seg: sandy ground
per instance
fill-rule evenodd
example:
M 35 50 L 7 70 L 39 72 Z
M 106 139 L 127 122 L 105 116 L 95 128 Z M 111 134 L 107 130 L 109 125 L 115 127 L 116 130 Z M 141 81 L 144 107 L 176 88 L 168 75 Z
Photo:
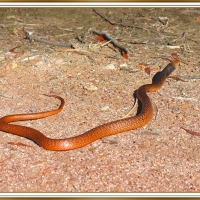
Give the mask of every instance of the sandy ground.
M 200 192 L 200 137 L 192 136 L 180 127 L 184 127 L 194 131 L 199 131 L 200 123 L 199 85 L 200 71 L 199 8 L 120 8 L 116 9 L 108 8 L 97 9 L 111 20 L 126 24 L 134 24 L 144 28 L 140 30 L 117 26 L 109 30 L 109 23 L 104 21 L 89 8 L 87 15 L 91 22 L 86 19 L 87 25 L 83 24 L 82 16 L 78 14 L 81 9 L 77 8 L 73 17 L 62 20 L 65 13 L 70 13 L 70 8 L 62 8 L 57 15 L 52 16 L 54 9 L 45 9 L 43 18 L 39 14 L 42 10 L 34 9 L 35 15 L 33 19 L 32 9 L 20 8 L 6 9 L 0 8 L 2 15 L 0 41 L 1 50 L 0 54 L 1 70 L 0 82 L 1 116 L 19 113 L 39 112 L 57 108 L 60 104 L 59 100 L 42 95 L 45 94 L 58 94 L 66 100 L 66 104 L 62 112 L 50 117 L 33 121 L 17 122 L 15 123 L 34 128 L 52 138 L 65 138 L 81 134 L 90 129 L 104 123 L 122 118 L 131 110 L 134 102 L 133 93 L 139 86 L 151 82 L 152 77 L 159 69 L 163 69 L 170 61 L 163 58 L 169 58 L 173 52 L 184 60 L 179 68 L 174 71 L 173 75 L 181 77 L 184 81 L 169 79 L 159 91 L 149 94 L 154 106 L 154 116 L 150 123 L 139 129 L 104 138 L 80 149 L 58 152 L 45 150 L 28 139 L 2 132 L 0 136 L 0 192 Z M 88 31 L 90 27 L 95 27 L 100 31 L 107 31 L 123 45 L 129 49 L 128 59 L 122 57 L 117 48 L 110 44 L 101 47 L 102 43 L 96 40 L 95 35 Z M 25 23 L 25 31 L 33 32 L 37 36 L 47 40 L 71 43 L 75 46 L 76 51 L 61 47 L 57 47 L 24 39 L 23 27 Z M 85 33 L 85 43 L 81 43 L 74 37 Z M 167 24 L 160 22 L 157 17 L 165 17 Z M 150 75 L 147 74 L 142 66 L 150 68 Z M 124 13 L 128 13 L 125 19 L 119 20 Z M 186 38 L 180 38 L 185 31 Z M 26 14 L 27 19 L 22 18 Z M 170 40 L 171 46 L 167 45 Z

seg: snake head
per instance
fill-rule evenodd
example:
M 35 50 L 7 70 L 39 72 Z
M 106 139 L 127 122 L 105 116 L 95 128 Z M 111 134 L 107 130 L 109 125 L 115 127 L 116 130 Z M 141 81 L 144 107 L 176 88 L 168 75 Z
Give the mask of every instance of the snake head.
M 171 62 L 174 67 L 178 67 L 180 63 L 180 60 L 172 60 Z

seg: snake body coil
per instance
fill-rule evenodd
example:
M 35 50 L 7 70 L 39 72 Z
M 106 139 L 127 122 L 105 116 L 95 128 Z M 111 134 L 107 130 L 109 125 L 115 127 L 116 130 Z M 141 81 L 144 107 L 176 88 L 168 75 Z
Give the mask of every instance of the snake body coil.
M 153 114 L 153 109 L 152 104 L 146 92 L 153 92 L 159 89 L 164 83 L 167 78 L 174 70 L 179 64 L 179 60 L 174 60 L 165 67 L 162 71 L 157 73 L 154 77 L 151 84 L 147 84 L 142 86 L 137 90 L 136 94 L 138 98 L 142 105 L 141 112 L 136 116 L 123 119 L 107 123 L 92 129 L 80 135 L 74 137 L 63 139 L 52 139 L 47 137 L 40 132 L 32 128 L 19 125 L 9 124 L 10 122 L 31 120 L 38 119 L 50 116 L 59 113 L 63 108 L 65 103 L 63 98 L 55 95 L 46 95 L 48 96 L 52 96 L 61 100 L 61 104 L 59 108 L 55 110 L 44 112 L 38 113 L 24 114 L 20 114 L 10 115 L 0 118 L 0 130 L 6 132 L 10 133 L 27 138 L 35 142 L 40 146 L 48 150 L 61 151 L 75 149 L 88 145 L 94 141 L 107 136 L 119 133 L 136 129 L 141 127 L 148 123 L 151 119 Z

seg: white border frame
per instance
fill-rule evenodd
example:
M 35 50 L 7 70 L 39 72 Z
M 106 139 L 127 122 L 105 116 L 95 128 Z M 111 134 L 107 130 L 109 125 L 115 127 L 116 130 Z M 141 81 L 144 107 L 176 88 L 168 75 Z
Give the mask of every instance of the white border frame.
M 9 198 L 13 197 L 18 198 L 43 198 L 41 197 L 48 198 L 102 198 L 151 198 L 156 197 L 156 198 L 160 197 L 169 198 L 195 198 L 200 197 L 200 193 L 0 193 L 0 198 Z M 37 3 L 29 2 L 31 3 L 25 2 L 16 3 L 10 2 L 0 2 L 0 8 L 3 7 L 78 7 L 133 7 L 200 7 L 200 2 L 189 2 L 191 3 L 185 2 L 182 3 L 178 2 L 169 2 L 161 3 L 163 2 L 156 3 L 148 2 L 150 3 L 136 2 L 129 2 L 131 3 L 123 2 L 114 2 L 110 3 L 104 2 L 63 2 L 55 3 L 43 2 Z
M 111 198 L 155 198 L 163 197 L 166 198 L 195 198 L 200 197 L 200 193 L 0 193 L 0 198 L 5 197 L 9 198 L 13 197 L 18 198 L 42 198 L 67 198 Z
M 154 3 L 148 2 L 150 3 L 144 2 L 129 2 L 131 3 L 125 2 L 114 2 L 112 3 L 102 2 L 62 2 L 57 3 L 51 2 L 53 3 L 47 2 L 42 2 L 38 3 L 34 2 L 19 2 L 21 3 L 13 2 L 0 2 L 0 7 L 64 7 L 78 7 L 76 6 L 83 7 L 127 7 L 171 7 L 195 7 L 200 6 L 200 2 L 189 2 L 191 3 L 185 2 L 182 3 L 178 2 L 166 2 L 162 3 L 162 2 L 158 3 Z

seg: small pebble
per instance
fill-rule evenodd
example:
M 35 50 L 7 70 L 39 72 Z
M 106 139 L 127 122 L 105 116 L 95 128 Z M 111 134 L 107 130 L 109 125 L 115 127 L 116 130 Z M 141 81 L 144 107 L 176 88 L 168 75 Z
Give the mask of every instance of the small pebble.
M 115 68 L 114 64 L 110 64 L 102 68 L 112 70 L 116 70 L 116 66 Z
M 109 108 L 109 106 L 105 105 L 107 106 L 103 106 L 101 109 L 101 111 L 107 111 Z
M 120 68 L 122 67 L 126 67 L 129 66 L 125 63 L 121 64 L 120 63 Z
M 98 89 L 99 88 L 94 85 L 86 85 L 88 86 L 84 86 L 84 89 L 91 91 L 97 91 Z

